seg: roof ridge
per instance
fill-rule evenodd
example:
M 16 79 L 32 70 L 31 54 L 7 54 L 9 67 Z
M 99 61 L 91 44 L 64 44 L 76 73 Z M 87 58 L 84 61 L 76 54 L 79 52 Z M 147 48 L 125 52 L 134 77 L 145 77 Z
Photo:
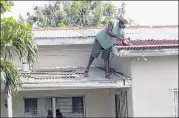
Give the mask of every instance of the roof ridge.
M 93 26 L 89 26 L 91 27 L 51 27 L 39 28 L 35 28 L 31 29 L 34 31 L 38 31 L 53 30 L 73 30 L 88 29 L 101 29 L 104 27 Z M 133 28 L 131 29 L 135 28 L 133 29 L 138 28 L 178 28 L 178 25 L 155 25 L 151 26 L 147 25 L 132 25 L 134 26 L 129 26 L 126 28 Z

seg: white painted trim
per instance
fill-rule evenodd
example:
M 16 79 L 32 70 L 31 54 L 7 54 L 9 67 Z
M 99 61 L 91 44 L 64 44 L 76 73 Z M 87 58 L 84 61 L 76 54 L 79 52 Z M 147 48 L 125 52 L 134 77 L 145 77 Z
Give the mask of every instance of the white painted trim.
M 165 46 L 178 46 L 178 44 L 166 44 L 168 45 L 165 44 L 163 45 L 144 45 L 146 46 L 142 45 L 138 45 L 128 46 L 114 46 L 118 48 L 118 49 L 125 48 L 123 49 L 128 48 L 135 47 L 139 48 L 142 47 L 140 48 L 145 47 L 152 47 Z
M 56 98 L 52 98 L 52 117 L 55 118 L 56 116 Z
M 86 105 L 85 94 L 83 97 L 83 108 L 84 112 L 83 110 L 84 114 L 84 118 L 86 118 Z
M 22 63 L 22 67 L 23 71 L 28 72 L 29 70 L 29 64 L 28 63 L 24 63 L 23 65 Z
M 8 110 L 7 108 L 8 112 L 8 117 L 13 117 L 12 108 L 12 94 L 11 96 L 10 91 L 8 91 L 7 102 Z
M 91 89 L 106 88 L 129 88 L 132 86 L 128 85 L 124 85 L 126 86 L 103 86 L 99 87 L 101 86 L 89 87 L 60 87 L 62 88 L 58 87 L 36 87 L 38 86 L 34 87 L 25 87 L 24 89 L 24 87 L 20 90 L 23 91 L 29 91 L 44 90 L 65 90 L 78 89 L 78 90 L 83 89 Z
M 178 113 L 177 115 L 178 112 L 176 108 L 177 104 L 176 106 L 175 99 L 175 92 L 179 93 L 178 92 L 178 88 L 174 88 L 170 90 L 172 90 L 172 96 L 173 104 L 172 102 L 173 112 L 173 117 L 178 117 Z
M 81 37 L 77 38 L 56 38 L 52 39 L 54 38 L 49 39 L 47 38 L 48 39 L 43 38 L 39 39 L 35 39 L 32 41 L 34 41 L 36 45 L 66 45 L 81 44 L 92 44 L 94 41 L 95 37 Z
M 41 90 L 50 90 L 48 89 L 54 90 L 59 89 L 57 90 L 73 89 L 87 89 L 102 88 L 118 88 L 129 87 L 130 85 L 129 86 L 127 82 L 126 83 L 126 85 L 123 85 L 123 80 L 119 81 L 116 82 L 118 83 L 83 83 L 77 84 L 79 83 L 75 84 L 76 83 L 69 84 L 69 83 L 61 85 L 57 84 L 23 84 L 22 87 L 21 91 L 28 90 L 38 89 Z M 127 81 L 131 81 L 132 80 L 127 80 Z
M 178 55 L 178 49 L 176 48 L 172 48 L 174 49 L 148 49 L 134 50 L 129 50 L 123 49 L 119 50 L 120 56 L 121 57 L 131 57 L 146 56 L 167 56 Z
M 50 98 L 54 98 L 67 97 L 83 97 L 86 95 L 82 94 L 73 94 L 67 95 L 67 94 L 53 95 L 49 95 L 47 94 L 43 96 L 42 95 L 38 95 L 34 94 L 36 95 L 24 96 L 23 95 L 23 99 L 34 98 L 41 99 Z M 71 91 L 73 91 L 72 89 Z M 48 91 L 48 90 L 47 89 L 47 91 Z

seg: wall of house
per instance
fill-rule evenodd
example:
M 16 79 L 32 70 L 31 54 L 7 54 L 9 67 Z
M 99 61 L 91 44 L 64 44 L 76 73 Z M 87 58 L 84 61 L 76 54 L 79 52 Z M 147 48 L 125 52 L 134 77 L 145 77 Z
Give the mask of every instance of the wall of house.
M 37 65 L 36 66 L 37 68 L 42 67 L 52 67 L 71 66 L 87 66 L 88 61 L 91 53 L 92 45 L 88 45 L 83 44 L 85 45 L 70 45 L 52 46 L 38 46 L 39 50 L 39 60 Z M 130 58 L 129 58 L 114 56 L 111 55 L 111 59 L 110 64 L 112 68 L 116 69 L 117 72 L 121 72 L 130 77 L 131 75 L 130 62 Z M 92 66 L 104 66 L 104 61 L 105 60 L 101 59 L 101 55 L 99 55 L 99 58 L 95 59 L 93 63 L 92 62 Z M 15 63 L 18 68 L 21 68 L 22 66 L 22 65 L 18 60 L 17 56 L 15 54 L 14 61 Z
M 4 92 L 1 92 L 1 104 L 0 102 L 1 106 L 1 117 L 7 117 L 7 107 L 5 107 L 6 100 L 4 96 L 6 96 L 2 93 Z
M 173 109 L 172 91 L 170 89 L 174 88 L 178 88 L 178 57 L 176 56 L 169 56 L 165 57 L 146 57 L 148 61 L 140 60 L 136 60 L 136 58 L 132 58 L 131 63 L 131 69 L 133 81 L 132 83 L 133 103 L 133 111 L 134 117 L 172 117 Z
M 115 56 L 115 54 L 111 60 L 111 64 L 110 64 L 112 68 L 114 68 L 117 72 L 121 72 L 125 75 L 129 77 L 131 77 L 131 58 L 129 57 L 123 57 Z
M 69 96 L 67 97 L 78 96 L 85 96 L 85 105 L 86 117 L 115 117 L 115 97 L 116 89 L 91 89 L 89 90 L 62 90 L 50 91 L 52 90 L 46 91 L 29 91 L 19 92 L 17 96 L 13 97 L 13 117 L 23 117 L 24 115 L 24 97 L 46 98 L 47 97 L 62 97 Z M 1 116 L 3 117 L 7 116 L 7 110 L 2 103 L 1 106 Z M 131 113 L 131 102 L 129 102 L 129 116 Z M 41 104 L 39 102 L 38 106 L 43 104 Z M 42 108 L 41 111 L 44 111 Z M 4 101 L 0 101 L 2 102 Z M 44 112 L 43 114 L 45 114 Z
M 39 52 L 39 60 L 37 66 L 38 67 L 52 67 L 69 66 L 87 66 L 87 65 L 91 51 L 92 47 L 92 45 L 86 45 L 88 44 L 84 45 L 70 45 L 48 46 L 38 46 Z M 104 61 L 99 57 L 98 59 L 94 60 L 94 64 L 93 62 L 92 66 L 96 65 L 94 66 L 104 65 Z M 21 68 L 22 66 L 21 62 L 20 64 L 17 57 L 18 56 L 15 56 L 14 61 L 17 67 Z

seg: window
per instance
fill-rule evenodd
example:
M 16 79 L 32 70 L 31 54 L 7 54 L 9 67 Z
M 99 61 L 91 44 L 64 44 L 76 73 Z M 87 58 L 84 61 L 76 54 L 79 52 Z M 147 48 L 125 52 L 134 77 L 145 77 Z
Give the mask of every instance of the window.
M 173 89 L 173 100 L 174 108 L 173 106 L 174 110 L 173 111 L 175 112 L 173 113 L 174 115 L 174 117 L 178 117 L 179 116 L 178 113 L 178 89 Z
M 72 112 L 75 113 L 83 113 L 83 97 L 72 97 Z
M 78 117 L 83 118 L 84 116 L 84 108 L 83 104 L 84 106 L 83 99 L 85 97 L 60 97 L 56 98 L 56 110 L 58 110 L 58 112 L 61 116 L 69 118 L 74 117 Z
M 57 97 L 56 99 L 55 97 L 56 104 L 55 102 L 56 117 L 59 118 L 73 118 L 71 117 L 80 118 L 84 118 L 85 114 L 84 113 L 84 105 L 83 101 L 84 97 Z M 52 107 L 53 106 L 52 102 L 52 98 L 28 98 L 24 99 L 24 116 L 27 117 L 52 117 L 53 110 Z
M 29 113 L 35 115 L 37 114 L 37 98 L 31 98 L 27 99 L 24 99 L 25 111 L 25 113 Z
M 123 91 L 119 91 L 115 96 L 115 100 L 116 110 L 116 118 L 128 117 L 128 110 L 127 95 L 127 90 L 121 90 Z

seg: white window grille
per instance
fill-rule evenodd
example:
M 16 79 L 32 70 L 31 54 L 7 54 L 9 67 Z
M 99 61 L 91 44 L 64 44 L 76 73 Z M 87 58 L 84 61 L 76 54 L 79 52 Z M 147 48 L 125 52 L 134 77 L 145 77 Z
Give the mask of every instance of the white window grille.
M 25 107 L 24 105 L 25 109 L 25 113 L 27 114 L 30 114 L 37 115 L 37 98 L 31 98 L 29 99 L 24 99 L 24 103 Z
M 120 90 L 122 91 L 118 91 L 115 96 L 116 111 L 116 118 L 128 117 L 128 110 L 127 95 L 127 90 Z
M 73 118 L 71 117 L 79 118 L 83 118 L 85 117 L 84 112 L 84 97 L 57 97 L 59 98 L 55 98 L 56 104 L 55 102 L 56 113 L 56 117 L 59 118 Z M 24 116 L 27 117 L 46 117 L 48 118 L 52 117 L 52 98 L 25 98 L 24 101 Z
M 178 89 L 173 89 L 173 105 L 174 103 L 173 108 L 173 115 L 174 113 L 173 117 L 179 117 L 178 112 Z
M 72 97 L 72 112 L 75 113 L 83 113 L 84 112 L 83 105 L 83 97 Z
M 56 98 L 56 108 L 60 113 L 58 114 L 60 114 L 64 117 L 68 117 L 68 118 L 72 117 L 79 118 L 83 118 L 84 116 L 84 105 L 83 98 L 85 97 L 59 97 L 61 98 Z
M 52 99 L 50 98 L 24 98 L 24 110 L 25 108 L 24 113 L 24 117 L 47 117 L 48 115 L 49 114 L 50 114 L 52 110 L 52 106 L 51 102 L 52 104 Z

